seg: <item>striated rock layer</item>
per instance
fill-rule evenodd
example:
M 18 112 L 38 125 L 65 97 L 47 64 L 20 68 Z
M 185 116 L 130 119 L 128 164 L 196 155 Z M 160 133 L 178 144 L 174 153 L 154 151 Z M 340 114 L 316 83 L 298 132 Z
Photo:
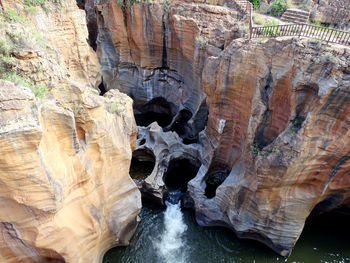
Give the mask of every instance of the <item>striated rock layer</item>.
M 56 97 L 37 104 L 33 95 L 29 89 L 4 81 L 0 81 L 0 117 L 1 127 L 0 132 L 1 208 L 0 222 L 1 220 L 0 258 L 6 262 L 39 262 L 51 259 L 60 262 L 101 262 L 104 251 L 114 245 L 126 245 L 137 224 L 137 216 L 141 207 L 139 191 L 130 178 L 128 172 L 131 155 L 131 149 L 135 144 L 136 132 L 132 116 L 131 100 L 117 91 L 107 93 L 107 98 L 99 97 L 95 91 L 75 83 L 62 83 L 51 91 Z M 114 101 L 123 105 L 125 111 L 121 117 L 112 112 Z
M 311 212 L 315 214 L 350 205 L 350 199 L 349 98 L 349 48 L 338 46 L 328 47 L 314 40 L 287 38 L 250 41 L 238 38 L 244 35 L 246 18 L 236 6 L 214 1 L 210 5 L 199 1 L 170 1 L 155 3 L 140 3 L 121 7 L 114 1 L 99 1 L 97 18 L 99 31 L 97 41 L 103 79 L 106 89 L 117 88 L 135 98 L 134 111 L 139 125 L 149 127 L 140 129 L 136 159 L 142 160 L 155 160 L 155 168 L 139 186 L 159 201 L 170 186 L 166 181 L 174 166 L 170 162 L 189 150 L 188 161 L 196 159 L 201 165 L 195 177 L 189 182 L 185 205 L 195 208 L 198 223 L 207 226 L 221 225 L 231 228 L 241 237 L 259 240 L 284 256 L 288 256 L 302 231 L 305 221 Z M 153 123 L 149 125 L 155 120 L 163 129 Z M 179 175 L 178 180 L 186 180 Z
M 262 241 L 284 256 L 288 255 L 302 231 L 306 219 L 312 211 L 316 212 L 327 211 L 349 204 L 350 200 L 350 158 L 349 113 L 350 109 L 349 48 L 337 47 L 328 49 L 306 41 L 286 40 L 272 40 L 262 43 L 233 42 L 221 56 L 208 59 L 203 74 L 203 87 L 208 96 L 209 119 L 206 134 L 211 142 L 215 141 L 214 155 L 207 170 L 197 176 L 195 181 L 191 183 L 193 196 L 201 201 L 195 203 L 197 210 L 197 220 L 203 224 L 210 225 L 223 222 L 233 228 L 239 236 L 253 238 Z M 223 166 L 227 169 L 227 179 L 217 188 L 215 197 L 209 200 L 199 194 L 205 191 L 201 182 L 221 170 Z M 220 130 L 220 121 L 225 124 Z M 220 213 L 211 214 L 213 210 Z
M 20 79 L 27 78 L 35 84 L 39 84 L 48 88 L 46 98 L 41 100 L 35 97 L 30 89 L 18 83 L 0 80 L 0 262 L 101 262 L 105 251 L 114 246 L 127 244 L 138 223 L 138 214 L 141 208 L 140 192 L 129 176 L 129 170 L 132 151 L 136 146 L 136 126 L 132 111 L 132 99 L 114 89 L 101 97 L 95 87 L 101 82 L 99 75 L 100 67 L 96 55 L 87 42 L 88 35 L 84 11 L 79 9 L 75 1 L 66 0 L 61 5 L 47 2 L 46 11 L 38 6 L 36 14 L 26 14 L 22 1 L 3 1 L 5 8 L 11 8 L 26 20 L 22 21 L 0 20 L 1 26 L 6 29 L 0 33 L 3 42 L 14 36 L 20 39 L 19 44 L 11 55 L 16 66 L 14 74 Z M 36 37 L 44 44 L 36 45 L 31 39 Z

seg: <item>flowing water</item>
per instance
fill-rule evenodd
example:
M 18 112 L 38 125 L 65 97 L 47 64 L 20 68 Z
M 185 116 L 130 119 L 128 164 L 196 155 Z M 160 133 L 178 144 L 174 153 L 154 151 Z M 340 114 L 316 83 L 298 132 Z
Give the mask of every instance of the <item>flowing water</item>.
M 237 239 L 232 231 L 222 228 L 203 228 L 197 225 L 191 211 L 181 211 L 180 205 L 176 199 L 168 203 L 166 211 L 150 203 L 144 203 L 141 215 L 142 220 L 131 242 L 130 246 L 111 249 L 105 256 L 103 263 L 212 263 L 221 262 L 225 263 L 248 262 L 254 263 L 267 262 L 284 262 L 284 260 L 262 244 L 252 241 Z M 322 263 L 350 263 L 350 217 L 345 215 L 325 215 L 308 223 L 288 262 Z

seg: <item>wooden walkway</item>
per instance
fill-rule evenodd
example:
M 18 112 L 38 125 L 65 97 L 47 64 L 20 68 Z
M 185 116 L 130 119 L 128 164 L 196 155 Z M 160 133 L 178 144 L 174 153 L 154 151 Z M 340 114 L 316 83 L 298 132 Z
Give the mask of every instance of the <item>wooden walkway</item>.
M 317 39 L 326 43 L 334 43 L 342 45 L 350 46 L 350 32 L 343 31 L 325 27 L 318 26 L 310 24 L 302 23 L 297 23 L 281 25 L 269 26 L 254 26 L 252 18 L 253 9 L 253 5 L 249 1 L 245 0 L 234 0 L 239 7 L 248 15 L 249 21 L 249 39 L 255 38 L 278 37 L 286 36 L 297 37 L 305 37 L 313 39 Z

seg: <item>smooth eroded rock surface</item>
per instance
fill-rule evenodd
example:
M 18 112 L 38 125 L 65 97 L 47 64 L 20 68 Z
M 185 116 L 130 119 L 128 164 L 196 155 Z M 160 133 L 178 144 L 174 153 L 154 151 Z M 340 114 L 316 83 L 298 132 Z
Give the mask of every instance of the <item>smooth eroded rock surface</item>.
M 284 256 L 288 256 L 302 231 L 305 221 L 309 214 L 349 206 L 349 104 L 349 48 L 341 46 L 327 46 L 315 40 L 288 38 L 249 41 L 243 38 L 247 20 L 237 6 L 216 2 L 167 1 L 167 3 L 138 3 L 123 9 L 113 1 L 102 1 L 98 8 L 99 35 L 97 48 L 101 63 L 103 80 L 108 89 L 115 88 L 127 93 L 135 100 L 134 110 L 141 127 L 136 157 L 141 161 L 151 160 L 155 162 L 154 169 L 139 186 L 154 198 L 161 201 L 168 188 L 166 176 L 173 167 L 169 160 L 178 154 L 188 159 L 196 159 L 201 165 L 195 178 L 189 181 L 185 204 L 195 209 L 198 223 L 205 226 L 221 225 L 231 228 L 241 237 L 259 240 Z M 192 150 L 191 157 L 186 157 L 183 153 L 188 144 Z
M 141 208 L 140 193 L 129 176 L 129 168 L 131 156 L 131 149 L 135 147 L 136 132 L 133 118 L 130 98 L 116 91 L 107 93 L 105 98 L 98 95 L 96 91 L 73 82 L 61 83 L 50 91 L 54 95 L 38 104 L 29 89 L 6 81 L 0 81 L 0 152 L 1 190 L 0 217 L 1 225 L 0 256 L 6 262 L 20 262 L 42 261 L 50 259 L 60 259 L 64 262 L 99 262 L 105 250 L 114 245 L 126 245 L 137 224 L 137 216 Z M 117 102 L 123 111 L 119 115 L 114 112 L 114 106 Z
M 4 6 L 13 10 L 23 21 L 17 21 L 2 17 L 0 21 L 2 28 L 0 34 L 2 43 L 17 43 L 9 55 L 14 66 L 12 70 L 13 82 L 0 80 L 0 262 L 101 262 L 105 252 L 112 247 L 127 244 L 137 226 L 141 203 L 140 193 L 136 185 L 129 176 L 129 170 L 132 153 L 136 146 L 136 126 L 132 108 L 132 100 L 126 95 L 114 90 L 100 96 L 97 87 L 101 81 L 99 64 L 96 54 L 87 42 L 88 34 L 85 17 L 85 11 L 78 8 L 76 1 L 65 0 L 62 4 L 45 1 L 46 10 L 37 5 L 35 14 L 29 12 L 22 1 L 3 1 Z M 0 77 L 10 79 L 2 70 Z

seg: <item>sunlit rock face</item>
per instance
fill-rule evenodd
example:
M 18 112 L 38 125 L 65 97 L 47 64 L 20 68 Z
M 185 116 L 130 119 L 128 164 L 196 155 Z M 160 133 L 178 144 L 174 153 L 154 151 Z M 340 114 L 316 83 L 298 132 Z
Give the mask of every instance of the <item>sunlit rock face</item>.
M 116 90 L 112 90 L 101 96 L 96 88 L 100 81 L 99 73 L 100 67 L 96 55 L 87 42 L 88 33 L 85 20 L 84 10 L 79 9 L 75 1 L 65 1 L 61 5 L 47 1 L 48 16 L 40 6 L 36 15 L 27 15 L 22 1 L 2 1 L 6 8 L 11 8 L 26 19 L 25 23 L 1 20 L 1 26 L 7 30 L 0 31 L 1 41 L 6 41 L 10 32 L 19 36 L 31 35 L 29 29 L 38 35 L 43 33 L 44 46 L 31 46 L 29 39 L 23 39 L 23 46 L 18 46 L 13 55 L 16 65 L 16 72 L 33 80 L 47 87 L 48 91 L 44 99 L 35 98 L 30 89 L 18 83 L 0 80 L 0 262 L 101 262 L 104 252 L 114 246 L 127 244 L 138 224 L 138 214 L 141 208 L 141 198 L 139 190 L 128 174 L 132 153 L 136 146 L 136 125 L 132 109 L 132 99 Z
M 0 188 L 1 192 L 0 217 L 0 256 L 6 262 L 45 262 L 50 259 L 59 262 L 98 262 L 102 259 L 103 253 L 113 245 L 126 245 L 137 224 L 137 215 L 141 209 L 140 193 L 128 174 L 131 156 L 131 148 L 135 147 L 136 132 L 132 114 L 131 99 L 116 91 L 107 93 L 105 98 L 98 95 L 96 91 L 74 83 L 64 83 L 52 89 L 53 97 L 38 103 L 29 89 L 4 81 L 0 81 L 0 149 L 1 157 L 0 168 L 2 172 Z M 124 112 L 119 116 L 112 111 L 115 101 L 124 106 Z
M 186 191 L 184 204 L 195 209 L 198 223 L 207 226 L 221 225 L 231 228 L 241 237 L 259 240 L 284 256 L 289 255 L 303 228 L 306 218 L 313 212 L 329 211 L 349 204 L 349 114 L 349 49 L 342 46 L 328 47 L 312 40 L 287 38 L 264 40 L 254 40 L 236 39 L 245 34 L 239 25 L 246 22 L 246 18 L 235 6 L 204 4 L 199 1 L 170 1 L 166 3 L 140 3 L 120 8 L 115 1 L 101 1 L 97 8 L 99 33 L 97 41 L 104 85 L 107 90 L 118 89 L 130 95 L 134 100 L 134 113 L 139 126 L 139 134 L 136 160 L 150 162 L 149 171 L 138 184 L 145 193 L 159 201 L 173 184 L 172 173 L 180 165 L 198 173 L 189 182 Z M 179 172 L 179 181 L 189 179 L 191 175 L 181 178 Z M 181 156 L 188 161 L 178 160 Z

